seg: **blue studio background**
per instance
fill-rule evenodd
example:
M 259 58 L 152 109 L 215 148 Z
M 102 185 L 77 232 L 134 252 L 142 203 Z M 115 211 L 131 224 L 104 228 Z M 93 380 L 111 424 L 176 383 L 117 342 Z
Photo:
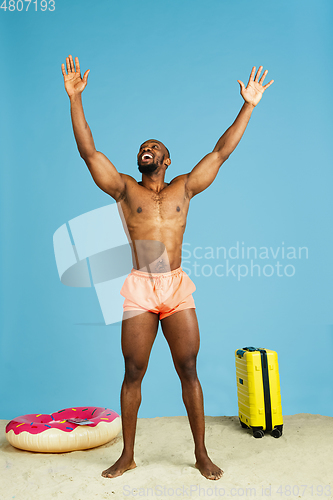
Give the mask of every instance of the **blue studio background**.
M 171 152 L 172 161 L 165 180 L 189 171 L 208 152 L 235 118 L 242 105 L 237 78 L 247 83 L 252 66 L 262 65 L 269 70 L 265 83 L 275 80 L 254 111 L 244 137 L 209 188 L 192 200 L 184 240 L 183 266 L 196 284 L 195 300 L 201 335 L 198 371 L 204 393 L 206 415 L 237 415 L 234 350 L 249 344 L 277 350 L 279 358 L 283 414 L 306 412 L 333 416 L 331 351 L 333 331 L 332 288 L 333 269 L 332 202 L 332 99 L 330 89 L 332 78 L 332 3 L 328 0 L 267 2 L 240 0 L 127 0 L 73 1 L 55 0 L 56 11 L 0 11 L 1 62 L 0 198 L 1 208 L 1 289 L 0 418 L 9 419 L 28 413 L 49 413 L 70 406 L 92 405 L 110 407 L 120 413 L 120 391 L 124 370 L 120 341 L 120 323 L 105 326 L 94 288 L 72 288 L 61 285 L 55 262 L 52 239 L 54 232 L 70 219 L 113 202 L 110 197 L 97 188 L 78 153 L 72 130 L 67 96 L 60 67 L 67 55 L 79 56 L 82 73 L 90 67 L 88 85 L 83 94 L 84 110 L 97 147 L 123 172 L 140 179 L 136 163 L 137 147 L 148 138 L 163 140 Z M 185 415 L 180 386 L 165 339 L 159 329 L 143 385 L 143 399 L 138 417 Z M 257 256 L 252 277 L 250 260 L 240 249 L 268 247 L 266 259 Z M 228 276 L 220 276 L 227 266 L 235 266 Z M 226 247 L 226 259 L 218 249 Z

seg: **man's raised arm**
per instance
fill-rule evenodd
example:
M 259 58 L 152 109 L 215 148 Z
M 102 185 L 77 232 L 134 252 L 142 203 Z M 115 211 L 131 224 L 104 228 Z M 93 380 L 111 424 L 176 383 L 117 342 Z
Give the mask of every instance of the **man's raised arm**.
M 98 187 L 110 195 L 117 201 L 122 197 L 125 191 L 125 183 L 121 175 L 107 157 L 100 152 L 96 150 L 90 128 L 85 119 L 82 103 L 81 94 L 87 84 L 88 75 L 90 70 L 87 70 L 81 79 L 79 61 L 77 57 L 75 59 L 75 66 L 72 56 L 66 57 L 67 74 L 64 63 L 62 66 L 62 71 L 64 78 L 65 89 L 70 99 L 71 109 L 71 116 L 74 134 L 80 155 L 86 163 L 93 178 Z
M 219 139 L 213 151 L 204 157 L 192 170 L 187 176 L 186 187 L 190 197 L 192 197 L 207 188 L 214 180 L 221 166 L 224 162 L 234 150 L 238 144 L 247 126 L 254 108 L 259 102 L 263 93 L 273 82 L 273 79 L 263 87 L 263 82 L 268 72 L 266 69 L 259 81 L 259 77 L 263 67 L 260 66 L 255 77 L 254 76 L 256 67 L 253 67 L 246 88 L 242 81 L 237 80 L 240 85 L 240 92 L 245 102 L 234 122 Z

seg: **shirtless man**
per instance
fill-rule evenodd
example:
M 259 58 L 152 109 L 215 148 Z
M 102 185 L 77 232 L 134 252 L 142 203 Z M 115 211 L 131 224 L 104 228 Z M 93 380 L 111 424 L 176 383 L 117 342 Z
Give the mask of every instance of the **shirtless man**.
M 102 477 L 115 477 L 136 466 L 134 459 L 134 446 L 137 416 L 141 400 L 141 383 L 147 368 L 150 352 L 155 339 L 160 321 L 163 333 L 169 345 L 175 367 L 181 382 L 183 399 L 187 412 L 195 446 L 196 466 L 205 478 L 218 480 L 224 472 L 209 459 L 204 441 L 205 425 L 202 389 L 197 376 L 196 361 L 199 348 L 199 330 L 192 293 L 195 289 L 195 285 L 181 268 L 181 256 L 182 242 L 190 200 L 194 196 L 206 189 L 214 180 L 221 166 L 237 146 L 244 132 L 254 108 L 260 100 L 263 93 L 274 81 L 263 85 L 267 70 L 260 76 L 263 66 L 258 67 L 257 75 L 253 66 L 247 87 L 239 80 L 241 95 L 245 101 L 235 121 L 220 138 L 213 150 L 202 159 L 189 173 L 177 176 L 168 184 L 164 179 L 166 170 L 171 163 L 169 152 L 162 142 L 155 140 L 148 140 L 141 145 L 137 158 L 139 170 L 142 174 L 142 179 L 139 183 L 131 176 L 118 172 L 113 164 L 100 152 L 96 150 L 91 132 L 84 115 L 81 98 L 81 94 L 87 84 L 88 69 L 81 78 L 79 60 L 70 55 L 66 59 L 67 73 L 64 63 L 62 67 L 65 87 L 70 99 L 72 124 L 79 153 L 85 162 L 97 186 L 116 200 L 131 247 L 133 260 L 133 269 L 125 281 L 121 293 L 125 297 L 122 327 L 122 350 L 125 362 L 125 374 L 121 392 L 121 408 L 123 439 L 124 444 L 121 456 L 114 464 L 102 473 Z

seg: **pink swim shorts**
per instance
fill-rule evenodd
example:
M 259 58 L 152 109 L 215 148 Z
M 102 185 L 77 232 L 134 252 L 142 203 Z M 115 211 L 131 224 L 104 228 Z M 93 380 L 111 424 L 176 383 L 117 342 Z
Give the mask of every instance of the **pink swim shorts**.
M 124 311 L 134 310 L 139 311 L 149 311 L 158 314 L 160 320 L 176 312 L 190 308 L 195 308 L 194 300 L 192 294 L 196 289 L 195 285 L 183 269 L 180 267 L 175 270 L 163 273 L 150 273 L 137 270 L 133 268 L 131 272 L 126 278 L 122 287 L 120 293 L 125 299 L 123 306 Z

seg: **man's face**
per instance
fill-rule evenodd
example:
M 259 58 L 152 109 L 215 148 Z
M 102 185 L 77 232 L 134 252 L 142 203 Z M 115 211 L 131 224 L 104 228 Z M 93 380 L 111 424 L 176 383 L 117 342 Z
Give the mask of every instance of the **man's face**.
M 155 171 L 163 165 L 166 154 L 166 150 L 163 144 L 157 141 L 149 140 L 142 144 L 140 148 L 138 153 L 137 160 L 138 168 L 141 173 L 151 173 Z

